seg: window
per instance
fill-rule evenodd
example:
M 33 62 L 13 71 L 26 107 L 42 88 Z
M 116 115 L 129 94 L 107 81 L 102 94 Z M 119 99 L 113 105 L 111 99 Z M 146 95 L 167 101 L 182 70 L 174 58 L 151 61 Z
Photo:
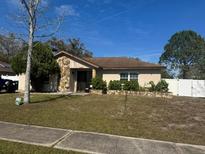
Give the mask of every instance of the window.
M 121 73 L 120 76 L 120 80 L 123 81 L 128 81 L 128 73 Z
M 130 81 L 133 80 L 138 80 L 138 74 L 136 73 L 130 73 Z

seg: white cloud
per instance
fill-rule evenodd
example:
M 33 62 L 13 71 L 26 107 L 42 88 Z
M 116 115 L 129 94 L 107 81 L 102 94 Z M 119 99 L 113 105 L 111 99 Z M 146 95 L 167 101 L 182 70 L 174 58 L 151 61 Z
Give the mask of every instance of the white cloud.
M 75 9 L 74 9 L 72 5 L 62 5 L 60 6 L 55 8 L 56 13 L 61 16 L 79 16 L 79 12 L 78 14 Z

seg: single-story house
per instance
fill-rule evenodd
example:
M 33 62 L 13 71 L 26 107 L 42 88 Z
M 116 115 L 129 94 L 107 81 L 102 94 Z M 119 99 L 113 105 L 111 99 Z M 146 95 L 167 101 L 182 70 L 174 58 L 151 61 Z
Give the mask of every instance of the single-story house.
M 133 58 L 121 57 L 113 57 L 91 58 L 80 58 L 63 51 L 56 54 L 55 56 L 60 68 L 60 76 L 57 80 L 57 76 L 50 79 L 49 86 L 52 91 L 68 92 L 69 91 L 73 92 L 82 91 L 89 87 L 91 79 L 99 76 L 108 83 L 112 80 L 138 80 L 140 86 L 144 86 L 152 80 L 155 84 L 161 80 L 161 70 L 163 66 L 156 64 L 141 61 Z

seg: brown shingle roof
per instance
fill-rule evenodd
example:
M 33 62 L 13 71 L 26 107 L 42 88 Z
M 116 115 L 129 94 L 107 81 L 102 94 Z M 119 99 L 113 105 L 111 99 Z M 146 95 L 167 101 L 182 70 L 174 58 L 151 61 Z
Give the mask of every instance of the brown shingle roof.
M 134 69 L 138 68 L 138 69 L 155 68 L 163 68 L 163 66 L 156 64 L 145 62 L 139 60 L 133 59 L 135 58 L 121 57 L 103 57 L 101 58 L 94 58 L 86 59 L 89 61 L 105 69 Z
M 14 75 L 15 74 L 12 69 L 10 64 L 0 61 L 0 75 L 3 74 Z
M 121 57 L 111 57 L 87 58 L 80 58 L 73 55 L 69 53 L 62 51 L 55 55 L 55 57 L 59 57 L 60 56 L 66 55 L 75 59 L 79 60 L 95 67 L 98 68 L 100 67 L 104 69 L 160 69 L 164 67 L 162 65 L 145 62 L 139 60 L 133 59 L 135 58 Z

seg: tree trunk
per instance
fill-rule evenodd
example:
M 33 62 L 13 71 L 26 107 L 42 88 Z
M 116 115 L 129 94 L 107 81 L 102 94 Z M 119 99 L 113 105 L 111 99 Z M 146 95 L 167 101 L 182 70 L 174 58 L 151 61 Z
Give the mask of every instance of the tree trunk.
M 25 86 L 24 99 L 24 103 L 26 104 L 30 102 L 30 82 L 31 66 L 31 59 L 33 47 L 33 41 L 34 35 L 33 37 L 34 30 L 32 22 L 30 22 L 29 27 L 29 42 L 28 46 L 27 61 L 26 71 L 25 82 Z

